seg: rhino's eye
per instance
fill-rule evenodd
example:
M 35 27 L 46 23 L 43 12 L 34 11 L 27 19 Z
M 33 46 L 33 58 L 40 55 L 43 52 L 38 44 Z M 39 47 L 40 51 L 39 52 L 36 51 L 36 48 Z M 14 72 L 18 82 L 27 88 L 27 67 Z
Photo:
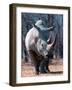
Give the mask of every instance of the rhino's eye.
M 43 43 L 42 46 L 43 48 Z

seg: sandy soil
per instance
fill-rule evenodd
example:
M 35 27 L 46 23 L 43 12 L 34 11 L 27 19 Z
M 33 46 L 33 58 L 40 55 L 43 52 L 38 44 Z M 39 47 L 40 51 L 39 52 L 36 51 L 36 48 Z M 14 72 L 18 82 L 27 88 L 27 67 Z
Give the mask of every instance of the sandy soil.
M 44 74 L 40 74 L 37 76 L 45 75 L 43 76 L 48 75 L 62 75 L 63 71 L 63 60 L 62 59 L 56 60 L 58 59 L 54 60 L 53 58 L 52 63 L 51 61 L 49 65 L 50 73 Z M 30 63 L 23 63 L 22 61 L 21 72 L 21 77 L 27 77 L 28 76 L 29 77 L 36 76 L 35 71 L 35 70 L 34 66 Z

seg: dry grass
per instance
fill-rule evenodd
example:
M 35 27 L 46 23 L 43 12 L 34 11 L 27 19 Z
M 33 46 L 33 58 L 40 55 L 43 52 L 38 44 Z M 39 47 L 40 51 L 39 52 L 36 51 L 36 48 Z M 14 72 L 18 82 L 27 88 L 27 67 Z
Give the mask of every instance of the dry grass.
M 53 59 L 51 63 L 50 61 L 49 68 L 51 72 L 46 74 L 40 74 L 37 76 L 45 75 L 43 76 L 48 75 L 61 75 L 63 72 L 63 60 L 62 59 L 56 60 Z M 35 70 L 34 66 L 30 63 L 23 63 L 22 61 L 21 72 L 21 77 L 27 77 L 28 76 L 29 77 L 36 76 L 35 71 Z

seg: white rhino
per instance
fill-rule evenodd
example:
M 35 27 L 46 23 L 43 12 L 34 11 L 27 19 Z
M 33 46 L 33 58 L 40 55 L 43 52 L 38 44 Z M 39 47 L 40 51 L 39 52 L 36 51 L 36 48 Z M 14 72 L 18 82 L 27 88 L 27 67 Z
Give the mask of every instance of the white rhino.
M 50 40 L 50 38 L 46 41 L 44 36 L 43 35 L 44 32 L 48 30 L 51 30 L 49 31 L 53 30 L 53 27 L 49 27 L 49 28 L 44 27 L 43 22 L 42 20 L 38 20 L 34 26 L 33 24 L 33 26 L 28 32 L 26 36 L 25 41 L 26 48 L 30 58 L 34 63 L 35 68 L 36 70 L 36 74 L 39 74 L 39 70 L 41 73 L 44 73 L 48 71 L 49 71 L 48 66 L 48 53 L 53 46 L 54 46 L 55 42 L 55 39 L 52 43 L 48 44 L 48 43 Z M 46 71 L 45 69 L 46 67 Z

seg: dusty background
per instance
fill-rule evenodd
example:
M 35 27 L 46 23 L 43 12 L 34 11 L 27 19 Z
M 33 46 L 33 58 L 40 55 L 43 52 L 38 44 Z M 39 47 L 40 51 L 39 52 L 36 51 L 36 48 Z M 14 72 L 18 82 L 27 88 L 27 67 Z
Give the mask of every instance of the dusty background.
M 58 59 L 54 59 L 50 62 L 49 66 L 49 70 L 50 68 L 51 73 L 43 74 L 38 74 L 41 75 L 61 75 L 63 72 L 63 60 L 62 59 L 56 60 Z M 34 65 L 33 65 L 30 63 L 26 63 L 22 62 L 21 71 L 21 77 L 28 77 L 26 76 L 30 77 L 28 76 L 32 77 L 30 76 L 36 76 L 35 71 Z

